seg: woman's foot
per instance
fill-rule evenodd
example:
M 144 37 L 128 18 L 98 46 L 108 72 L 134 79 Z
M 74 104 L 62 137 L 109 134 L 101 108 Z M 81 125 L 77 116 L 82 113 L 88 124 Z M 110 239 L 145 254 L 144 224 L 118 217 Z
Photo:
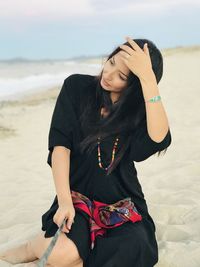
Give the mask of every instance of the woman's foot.
M 25 263 L 33 261 L 37 259 L 37 258 L 33 252 L 30 248 L 30 241 L 27 242 L 17 247 L 12 248 L 1 253 L 0 255 L 0 259 L 4 261 L 6 261 L 12 264 Z

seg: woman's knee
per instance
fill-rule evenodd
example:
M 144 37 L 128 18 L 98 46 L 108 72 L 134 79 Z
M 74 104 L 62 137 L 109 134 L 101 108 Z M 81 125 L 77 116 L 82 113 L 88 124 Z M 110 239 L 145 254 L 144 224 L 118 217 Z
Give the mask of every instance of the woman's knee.
M 75 244 L 71 239 L 67 238 L 66 234 L 61 232 L 52 251 L 47 261 L 49 264 L 62 267 L 73 266 L 75 266 L 82 263 L 82 259 L 81 259 L 77 248 Z M 40 252 L 38 248 L 37 254 L 39 257 L 40 259 L 44 252 L 47 248 L 51 241 L 53 237 L 47 238 L 43 236 L 38 236 L 38 241 L 41 240 L 40 248 Z
M 27 244 L 27 250 L 30 252 L 34 253 L 34 254 L 38 259 L 41 258 L 42 255 L 45 249 L 45 241 L 44 232 L 40 232 L 40 233 L 36 235 L 33 239 L 29 240 Z

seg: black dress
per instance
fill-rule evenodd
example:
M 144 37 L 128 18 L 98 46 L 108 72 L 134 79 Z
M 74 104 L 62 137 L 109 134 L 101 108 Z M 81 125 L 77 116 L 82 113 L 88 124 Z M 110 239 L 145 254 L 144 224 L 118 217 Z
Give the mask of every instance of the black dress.
M 77 142 L 81 137 L 79 117 L 80 107 L 80 101 L 86 97 L 95 96 L 94 76 L 83 74 L 74 74 L 65 79 L 57 100 L 53 114 L 49 134 L 49 152 L 47 162 L 51 167 L 51 157 L 54 146 L 59 145 L 67 147 L 71 150 L 70 157 L 70 186 L 71 190 L 77 191 L 92 199 L 109 204 L 116 202 L 127 197 L 131 197 L 131 199 L 142 216 L 142 220 L 134 223 L 129 221 L 115 228 L 107 229 L 106 237 L 97 236 L 95 246 L 93 250 L 90 249 L 90 239 L 89 224 L 87 216 L 82 212 L 77 210 L 74 219 L 70 232 L 65 234 L 76 244 L 85 267 L 153 267 L 158 261 L 158 247 L 155 234 L 156 229 L 152 218 L 149 213 L 142 189 L 138 179 L 134 161 L 138 162 L 146 159 L 158 151 L 165 150 L 171 143 L 171 137 L 170 128 L 164 139 L 159 143 L 153 141 L 148 134 L 146 124 L 138 128 L 131 141 L 129 149 L 116 168 L 109 176 L 105 175 L 105 171 L 98 166 L 97 148 L 89 155 L 81 154 L 77 149 Z M 58 207 L 57 197 L 56 195 L 48 211 L 42 215 L 42 230 L 45 231 L 45 237 L 52 237 L 56 232 L 58 227 L 53 221 L 53 217 Z M 111 136 L 101 142 L 101 155 L 104 167 L 109 165 L 111 158 L 111 153 L 116 136 Z

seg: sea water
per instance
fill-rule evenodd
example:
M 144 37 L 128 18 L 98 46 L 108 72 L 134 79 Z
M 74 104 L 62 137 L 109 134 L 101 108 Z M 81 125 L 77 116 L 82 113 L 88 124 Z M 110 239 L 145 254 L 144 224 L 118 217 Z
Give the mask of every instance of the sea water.
M 79 73 L 86 74 L 95 75 L 99 74 L 102 66 L 101 59 L 97 60 L 92 63 L 82 60 L 42 60 L 33 61 L 29 60 L 16 60 L 0 61 L 0 101 L 5 100 L 15 100 L 27 94 L 33 93 L 40 90 L 45 90 L 57 86 L 61 86 L 65 78 L 74 73 Z

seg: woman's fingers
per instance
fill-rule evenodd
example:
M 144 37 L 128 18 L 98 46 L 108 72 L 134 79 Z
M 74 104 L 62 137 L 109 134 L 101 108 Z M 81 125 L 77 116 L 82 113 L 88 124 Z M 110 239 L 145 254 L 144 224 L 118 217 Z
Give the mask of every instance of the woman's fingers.
M 127 59 L 131 56 L 126 52 L 121 50 L 119 53 L 119 55 L 121 55 L 123 59 Z
M 71 226 L 73 222 L 74 221 L 72 216 L 68 218 L 66 225 L 68 229 L 71 229 Z
M 62 205 L 59 206 L 54 216 L 53 217 L 53 221 L 57 224 L 60 229 L 61 226 L 61 231 L 65 232 L 69 232 L 69 231 L 71 228 L 73 221 L 74 223 L 75 211 L 74 207 L 71 203 L 66 203 Z
M 141 52 L 142 50 L 138 44 L 132 39 L 130 37 L 126 37 L 126 39 L 133 48 L 135 51 Z
M 127 53 L 131 55 L 136 51 L 134 50 L 128 46 L 126 45 L 120 45 L 119 47 L 123 50 L 127 52 Z
M 68 220 L 66 217 L 66 221 L 62 229 L 63 233 L 64 232 L 70 233 L 69 232 L 71 229 L 72 225 L 74 222 L 74 220 L 72 216 L 71 217 L 70 216 Z M 59 225 L 60 225 L 63 223 L 61 222 Z

